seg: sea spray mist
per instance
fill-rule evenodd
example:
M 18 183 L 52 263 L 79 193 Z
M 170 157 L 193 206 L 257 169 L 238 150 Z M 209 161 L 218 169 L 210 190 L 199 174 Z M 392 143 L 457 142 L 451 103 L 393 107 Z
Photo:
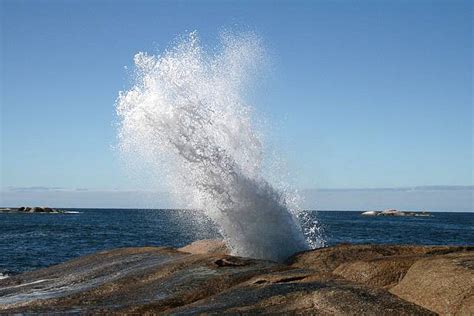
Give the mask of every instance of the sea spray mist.
M 119 122 L 119 135 L 120 149 L 131 159 L 155 169 L 166 170 L 166 184 L 179 202 L 192 200 L 192 205 L 206 213 L 217 225 L 233 255 L 281 261 L 294 253 L 309 248 L 299 222 L 296 217 L 298 210 L 291 202 L 286 191 L 275 189 L 262 175 L 263 150 L 260 138 L 252 121 L 252 108 L 244 100 L 244 89 L 264 57 L 262 46 L 257 36 L 250 34 L 224 34 L 218 48 L 211 53 L 204 51 L 195 31 L 188 35 L 177 40 L 174 46 L 158 56 L 139 53 L 135 55 L 135 83 L 131 89 L 120 93 L 116 106 Z

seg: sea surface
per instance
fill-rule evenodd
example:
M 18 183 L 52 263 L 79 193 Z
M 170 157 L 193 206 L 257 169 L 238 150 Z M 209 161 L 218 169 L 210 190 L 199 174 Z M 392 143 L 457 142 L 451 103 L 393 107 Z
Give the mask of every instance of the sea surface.
M 120 247 L 161 246 L 181 247 L 195 240 L 207 238 L 219 238 L 219 232 L 212 222 L 199 212 L 186 210 L 97 209 L 70 209 L 79 213 L 71 214 L 0 214 L 0 278 L 19 273 L 53 265 L 75 257 L 103 250 Z M 319 230 L 326 246 L 342 243 L 407 244 L 441 245 L 474 245 L 474 213 L 433 213 L 433 217 L 371 217 L 361 216 L 360 212 L 338 211 L 308 211 L 310 218 L 319 223 Z

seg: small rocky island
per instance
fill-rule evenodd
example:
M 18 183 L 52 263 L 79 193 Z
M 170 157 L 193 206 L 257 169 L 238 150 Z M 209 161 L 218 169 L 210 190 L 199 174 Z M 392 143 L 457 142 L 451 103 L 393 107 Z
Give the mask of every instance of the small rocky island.
M 13 276 L 0 280 L 0 314 L 106 314 L 237 315 L 272 314 L 323 315 L 474 315 L 474 246 L 411 246 L 389 245 L 353 245 L 345 244 L 298 253 L 291 257 L 284 263 L 231 256 L 222 241 L 206 240 L 197 242 L 179 249 L 160 247 L 124 248 L 99 252 L 46 268 Z
M 46 207 L 20 207 L 18 208 L 0 208 L 0 213 L 36 213 L 55 214 L 64 214 L 67 212 L 63 210 Z
M 424 211 L 419 212 L 409 211 L 401 211 L 394 209 L 387 209 L 389 210 L 377 211 L 366 211 L 361 214 L 361 215 L 368 216 L 410 216 L 423 217 L 427 217 L 432 216 L 431 213 Z

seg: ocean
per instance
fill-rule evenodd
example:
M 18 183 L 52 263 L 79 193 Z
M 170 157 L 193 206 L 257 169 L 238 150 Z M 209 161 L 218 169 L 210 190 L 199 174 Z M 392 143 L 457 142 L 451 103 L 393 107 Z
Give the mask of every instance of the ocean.
M 79 256 L 99 251 L 121 247 L 160 246 L 181 247 L 195 240 L 209 238 L 219 238 L 219 232 L 212 222 L 199 212 L 187 210 L 100 209 L 73 209 L 79 213 L 69 214 L 0 214 L 0 277 L 54 265 Z M 435 212 L 432 217 L 365 217 L 358 212 L 342 211 L 308 211 L 308 216 L 314 221 L 318 222 L 319 231 L 325 247 L 341 243 L 407 244 L 438 245 L 474 245 L 474 213 Z

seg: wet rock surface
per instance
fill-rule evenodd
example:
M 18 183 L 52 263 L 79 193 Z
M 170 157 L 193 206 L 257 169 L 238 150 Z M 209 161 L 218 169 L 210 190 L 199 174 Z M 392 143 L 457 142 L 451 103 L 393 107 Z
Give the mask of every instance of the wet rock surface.
M 438 295 L 449 297 L 450 304 L 447 311 L 452 314 L 474 313 L 472 301 L 474 247 L 427 247 L 405 246 L 343 245 L 300 253 L 290 258 L 286 264 L 231 256 L 221 241 L 200 241 L 179 249 L 159 247 L 124 248 L 101 252 L 72 260 L 62 264 L 0 280 L 0 313 L 107 313 L 226 314 L 283 313 L 338 315 L 382 314 L 387 315 L 428 315 L 436 313 L 445 313 L 435 302 Z

